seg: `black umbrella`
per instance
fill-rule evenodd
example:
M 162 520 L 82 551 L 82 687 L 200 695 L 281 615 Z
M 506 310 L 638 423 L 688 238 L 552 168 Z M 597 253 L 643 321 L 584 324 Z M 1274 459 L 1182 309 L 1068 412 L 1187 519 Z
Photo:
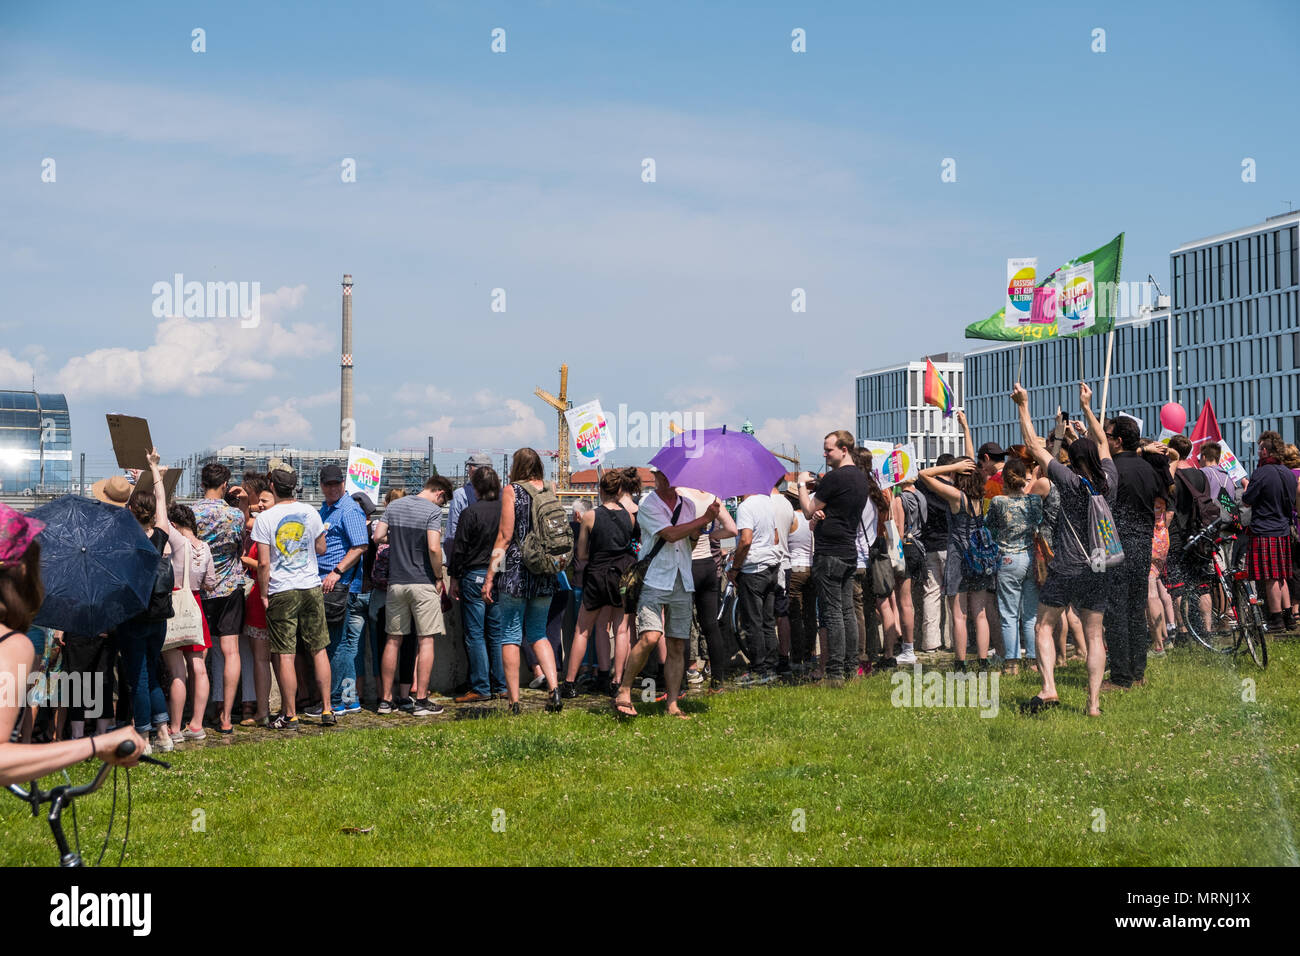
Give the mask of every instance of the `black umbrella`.
M 96 635 L 114 627 L 144 610 L 148 605 L 159 564 L 159 555 L 130 510 L 79 496 L 66 495 L 31 511 L 31 516 L 46 522 L 41 535 L 41 571 L 46 598 L 35 618 L 35 624 L 83 635 Z

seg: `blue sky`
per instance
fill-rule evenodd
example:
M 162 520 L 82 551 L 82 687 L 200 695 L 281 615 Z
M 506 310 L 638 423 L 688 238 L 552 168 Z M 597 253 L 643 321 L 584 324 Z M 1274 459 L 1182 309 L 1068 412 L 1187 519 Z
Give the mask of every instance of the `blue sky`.
M 75 446 L 106 462 L 105 410 L 145 415 L 168 459 L 234 440 L 332 447 L 337 437 L 339 279 L 355 276 L 357 440 L 370 447 L 491 446 L 554 448 L 554 417 L 531 393 L 570 363 L 570 397 L 646 411 L 692 409 L 711 423 L 753 421 L 766 443 L 797 443 L 811 465 L 823 432 L 853 425 L 853 375 L 861 370 L 964 346 L 963 327 L 1000 306 L 1005 257 L 1035 254 L 1046 269 L 1126 231 L 1125 280 L 1168 279 L 1168 251 L 1184 241 L 1260 221 L 1300 200 L 1293 43 L 1300 21 L 1295 3 L 1006 6 L 938 3 L 879 11 L 862 4 L 488 3 L 6 4 L 0 12 L 0 260 L 11 308 L 0 322 L 0 385 L 69 393 Z M 258 281 L 265 297 L 258 330 L 224 319 L 155 319 L 152 286 L 180 272 L 189 280 Z M 943 158 L 956 159 L 957 183 L 939 181 Z M 806 289 L 807 313 L 790 312 L 794 287 Z M 507 312 L 490 311 L 492 289 L 506 289 Z M 642 158 L 655 158 L 657 182 L 641 182 Z M 506 29 L 506 53 L 489 50 L 494 27 Z M 790 51 L 793 28 L 806 30 L 807 53 Z M 1242 158 L 1257 161 L 1256 183 L 1241 182 Z M 206 30 L 206 53 L 191 52 L 192 28 Z M 356 183 L 340 182 L 343 159 L 356 159 Z M 57 161 L 56 182 L 40 181 L 45 157 Z M 1106 30 L 1106 53 L 1091 52 L 1095 27 Z

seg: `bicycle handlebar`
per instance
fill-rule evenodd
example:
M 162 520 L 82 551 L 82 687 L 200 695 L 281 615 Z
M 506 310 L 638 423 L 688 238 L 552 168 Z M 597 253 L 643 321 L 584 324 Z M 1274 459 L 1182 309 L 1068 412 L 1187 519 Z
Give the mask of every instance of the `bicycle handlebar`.
M 1183 548 L 1184 551 L 1189 551 L 1204 538 L 1216 535 L 1221 529 L 1232 524 L 1232 519 L 1229 517 L 1221 517 L 1211 524 L 1202 529 L 1193 536 L 1188 539 Z
M 33 781 L 29 784 L 30 790 L 25 790 L 16 784 L 9 784 L 7 790 L 31 805 L 34 813 L 39 805 L 59 798 L 65 802 L 94 792 L 102 786 L 112 765 L 104 761 L 93 780 L 88 784 L 75 787 L 59 786 L 50 791 L 42 791 L 37 785 L 37 781 Z M 135 752 L 135 743 L 129 739 L 120 743 L 115 750 L 116 756 L 123 759 Z M 145 755 L 139 759 L 170 769 L 170 764 Z

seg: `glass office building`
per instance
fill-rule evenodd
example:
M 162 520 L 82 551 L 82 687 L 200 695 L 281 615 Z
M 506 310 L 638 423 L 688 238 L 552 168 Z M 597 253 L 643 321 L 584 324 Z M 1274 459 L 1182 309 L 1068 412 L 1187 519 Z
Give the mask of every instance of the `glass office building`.
M 955 415 L 945 418 L 941 410 L 924 402 L 924 381 L 926 362 L 922 359 L 863 373 L 856 378 L 856 436 L 859 441 L 869 440 L 900 443 L 915 442 L 921 467 L 929 467 L 941 453 L 961 454 L 962 437 Z M 942 353 L 929 358 L 953 395 L 955 409 L 962 409 L 965 390 L 965 373 L 960 353 Z
M 1288 443 L 1300 440 L 1300 309 L 1296 300 L 1300 286 L 1300 211 L 1272 217 L 1260 224 L 1187 243 L 1171 252 L 1174 398 L 1188 410 L 1189 431 L 1207 397 L 1212 403 L 1224 438 L 1249 469 L 1255 457 L 1254 439 L 1265 430 L 1278 430 Z
M 0 390 L 0 492 L 7 494 L 67 493 L 70 489 L 72 460 L 70 418 L 66 397 L 61 394 Z
M 1030 414 L 1040 437 L 1051 431 L 1058 406 L 1074 419 L 1079 419 L 1080 340 L 1072 336 L 1027 342 L 1023 347 L 1023 369 L 1020 365 L 1020 344 L 1006 343 L 965 355 L 966 389 L 966 414 L 978 445 L 991 440 L 1005 447 L 1022 441 L 1017 412 L 1009 397 L 1018 374 L 1029 395 Z M 1170 388 L 1168 356 L 1169 309 L 1144 309 L 1138 319 L 1116 319 L 1106 406 L 1107 415 L 1123 412 L 1142 421 L 1144 435 L 1154 438 L 1160 432 L 1159 409 L 1169 400 Z M 1100 413 L 1105 365 L 1107 335 L 1099 334 L 1082 338 L 1082 373 L 1094 390 L 1093 409 Z

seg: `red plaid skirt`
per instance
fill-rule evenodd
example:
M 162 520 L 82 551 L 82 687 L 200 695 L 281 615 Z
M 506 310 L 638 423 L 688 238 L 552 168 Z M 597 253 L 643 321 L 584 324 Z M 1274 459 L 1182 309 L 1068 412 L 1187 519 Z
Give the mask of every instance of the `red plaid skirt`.
M 1290 579 L 1292 572 L 1291 549 L 1290 536 L 1252 537 L 1250 541 L 1249 560 L 1248 566 L 1251 579 L 1258 581 L 1281 580 Z

